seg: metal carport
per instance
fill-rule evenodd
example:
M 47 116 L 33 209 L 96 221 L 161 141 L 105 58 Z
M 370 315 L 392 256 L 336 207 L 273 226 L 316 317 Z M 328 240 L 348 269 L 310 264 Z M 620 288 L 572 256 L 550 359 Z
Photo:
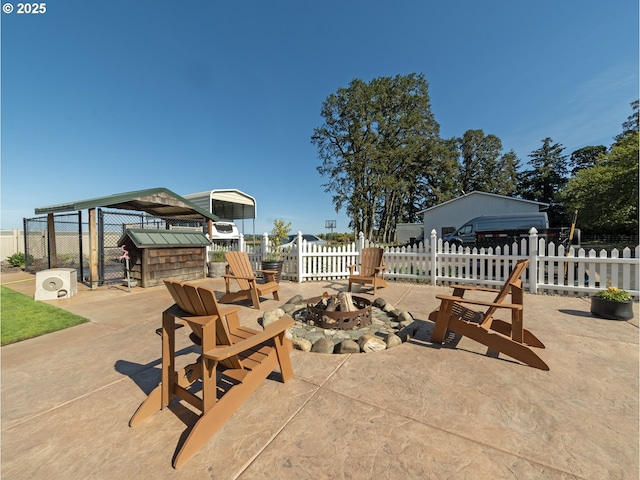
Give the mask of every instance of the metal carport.
M 52 269 L 57 266 L 55 242 L 54 213 L 77 212 L 88 209 L 89 221 L 89 279 L 91 288 L 96 289 L 98 285 L 98 240 L 96 220 L 96 209 L 103 207 L 133 211 L 142 211 L 157 217 L 171 217 L 196 220 L 203 219 L 207 221 L 209 235 L 211 235 L 212 223 L 220 218 L 208 211 L 203 209 L 181 196 L 165 188 L 154 188 L 117 194 L 85 200 L 70 202 L 46 207 L 36 208 L 35 213 L 39 215 L 47 214 L 47 229 L 49 237 L 49 253 Z

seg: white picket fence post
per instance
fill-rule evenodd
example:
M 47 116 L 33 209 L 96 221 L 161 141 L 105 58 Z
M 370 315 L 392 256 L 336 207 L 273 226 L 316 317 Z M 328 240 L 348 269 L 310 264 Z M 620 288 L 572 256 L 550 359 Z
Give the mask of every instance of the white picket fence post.
M 297 282 L 302 283 L 307 273 L 307 266 L 303 255 L 302 234 L 299 230 L 297 237 L 297 241 L 295 246 L 297 255 L 296 260 Z
M 533 294 L 537 293 L 538 279 L 538 247 L 539 249 L 537 230 L 535 227 L 532 227 L 529 232 L 529 260 L 530 258 L 529 267 L 529 291 Z
M 438 245 L 437 237 L 437 233 L 435 229 L 432 229 L 430 236 L 430 259 L 431 267 L 430 271 L 431 275 L 431 284 L 435 286 L 437 283 L 438 274 L 437 257 L 437 243 Z

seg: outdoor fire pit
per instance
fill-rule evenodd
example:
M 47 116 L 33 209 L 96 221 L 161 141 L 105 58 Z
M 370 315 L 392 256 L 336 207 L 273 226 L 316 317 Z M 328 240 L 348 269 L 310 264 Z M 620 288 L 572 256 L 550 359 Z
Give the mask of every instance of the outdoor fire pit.
M 352 309 L 351 311 L 347 311 L 344 307 L 344 301 L 340 302 L 335 296 L 328 296 L 326 295 L 310 298 L 306 301 L 307 305 L 307 322 L 312 322 L 317 326 L 326 329 L 350 330 L 367 326 L 371 323 L 371 302 L 364 298 L 353 296 L 349 294 L 347 298 Z

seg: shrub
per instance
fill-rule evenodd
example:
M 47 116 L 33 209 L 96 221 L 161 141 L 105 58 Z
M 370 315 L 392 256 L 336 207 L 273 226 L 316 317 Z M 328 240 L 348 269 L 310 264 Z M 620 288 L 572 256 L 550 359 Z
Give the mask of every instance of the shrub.
M 7 257 L 7 261 L 11 266 L 24 268 L 25 264 L 25 254 L 21 252 L 19 252 Z
M 631 300 L 631 295 L 627 291 L 619 289 L 616 287 L 609 287 L 605 290 L 600 290 L 595 296 L 607 300 L 621 302 L 625 302 Z

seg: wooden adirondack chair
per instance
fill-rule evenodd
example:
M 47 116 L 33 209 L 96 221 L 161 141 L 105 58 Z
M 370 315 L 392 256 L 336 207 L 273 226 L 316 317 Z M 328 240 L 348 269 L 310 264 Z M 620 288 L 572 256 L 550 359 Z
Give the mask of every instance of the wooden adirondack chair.
M 362 285 L 373 284 L 373 294 L 376 294 L 377 287 L 386 287 L 388 283 L 384 279 L 384 272 L 385 268 L 384 261 L 384 249 L 371 247 L 365 248 L 361 251 L 361 262 L 358 264 L 350 265 L 349 270 L 348 291 L 351 292 L 353 283 L 362 284 Z M 357 266 L 360 266 L 358 275 L 354 272 Z
M 260 309 L 260 297 L 272 293 L 275 300 L 279 300 L 278 289 L 279 291 L 279 285 L 275 280 L 276 271 L 270 270 L 260 270 L 254 271 L 252 267 L 247 252 L 242 252 L 232 251 L 226 253 L 225 257 L 228 263 L 226 273 L 224 276 L 226 287 L 226 294 L 221 297 L 219 301 L 222 303 L 230 303 L 235 301 L 248 299 L 252 301 L 253 308 Z M 259 272 L 266 276 L 266 283 L 262 284 L 258 283 L 254 272 Z M 239 286 L 240 290 L 235 292 L 231 292 L 231 280 L 236 280 Z
M 547 364 L 529 347 L 544 348 L 544 344 L 534 335 L 523 327 L 523 291 L 521 277 L 530 260 L 522 260 L 517 262 L 510 275 L 501 290 L 459 285 L 453 285 L 454 290 L 452 295 L 436 295 L 441 302 L 440 307 L 429 315 L 429 319 L 435 323 L 431 341 L 435 343 L 443 343 L 448 330 L 473 339 L 495 351 L 502 353 L 533 367 L 549 371 Z M 493 292 L 498 294 L 492 301 L 463 298 L 465 292 Z M 511 322 L 493 318 L 494 313 L 499 309 L 511 310 Z M 484 312 L 475 310 L 469 306 L 488 307 Z M 508 295 L 511 295 L 511 303 L 504 303 Z
M 172 463 L 176 469 L 197 452 L 240 406 L 272 371 L 279 366 L 283 382 L 288 381 L 293 375 L 289 354 L 291 347 L 290 342 L 285 337 L 285 330 L 295 322 L 289 318 L 283 318 L 267 326 L 262 332 L 240 325 L 237 313 L 240 306 L 218 306 L 214 292 L 202 287 L 165 280 L 166 285 L 176 303 L 162 314 L 162 381 L 139 407 L 128 424 L 133 427 L 157 411 L 166 408 L 177 396 L 202 412 L 183 444 L 179 447 Z M 175 371 L 175 319 L 181 320 L 191 327 L 197 343 L 201 344 L 202 354 L 195 363 L 188 365 L 179 371 Z M 201 395 L 197 395 L 192 390 L 198 380 L 202 385 Z

